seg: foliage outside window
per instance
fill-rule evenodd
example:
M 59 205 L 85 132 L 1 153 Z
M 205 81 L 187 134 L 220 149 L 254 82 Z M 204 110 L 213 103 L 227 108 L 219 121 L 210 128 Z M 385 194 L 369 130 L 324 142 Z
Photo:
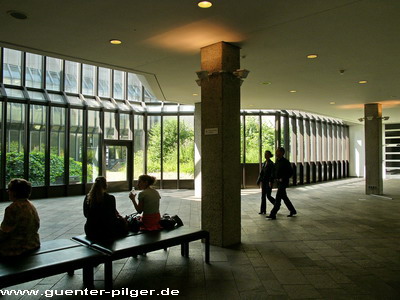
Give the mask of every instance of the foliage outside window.
M 145 133 L 143 125 L 143 119 L 144 119 L 142 115 L 134 115 L 134 179 L 137 179 L 140 175 L 144 174 L 144 139 Z
M 261 146 L 262 152 L 262 160 L 264 160 L 264 152 L 267 150 L 271 151 L 271 153 L 275 153 L 275 116 L 262 116 L 262 128 L 261 126 L 262 134 Z M 272 160 L 274 161 L 275 159 L 275 154 Z
M 147 161 L 147 174 L 154 176 L 159 179 L 161 178 L 161 116 L 148 116 L 148 138 Z
M 64 160 L 65 150 L 65 108 L 59 107 L 52 107 L 51 110 L 50 138 L 50 185 L 59 185 L 64 184 L 65 178 Z
M 180 150 L 179 157 L 180 155 L 179 167 L 180 171 L 179 178 L 182 179 L 194 179 L 194 157 L 195 153 L 194 140 L 194 116 L 180 116 L 180 137 L 179 135 Z
M 29 149 L 30 153 L 29 158 L 29 179 L 33 186 L 43 186 L 45 183 L 45 161 L 44 157 L 46 141 L 46 107 L 41 105 L 31 105 L 30 110 L 30 142 Z

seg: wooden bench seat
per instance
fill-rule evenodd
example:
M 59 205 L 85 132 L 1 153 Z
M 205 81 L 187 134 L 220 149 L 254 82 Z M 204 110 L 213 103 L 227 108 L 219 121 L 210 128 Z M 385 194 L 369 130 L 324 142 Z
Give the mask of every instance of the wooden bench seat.
M 105 255 L 100 252 L 75 242 L 68 239 L 55 240 L 42 242 L 40 248 L 28 254 L 15 257 L 4 257 L 0 259 L 0 288 L 14 285 L 66 272 L 73 275 L 73 270 L 79 269 L 83 269 L 83 274 L 84 284 L 88 286 L 93 286 L 93 266 L 105 261 Z
M 104 272 L 105 284 L 107 288 L 112 288 L 112 261 L 153 251 L 163 249 L 174 246 L 181 245 L 181 252 L 182 256 L 189 257 L 189 243 L 196 240 L 203 239 L 205 240 L 205 262 L 209 264 L 209 233 L 204 230 L 194 229 L 187 227 L 180 227 L 172 230 L 164 230 L 160 231 L 146 232 L 143 234 L 134 234 L 118 239 L 111 241 L 92 241 L 87 239 L 85 235 L 73 237 L 73 239 L 101 252 L 108 255 L 108 256 L 105 262 Z

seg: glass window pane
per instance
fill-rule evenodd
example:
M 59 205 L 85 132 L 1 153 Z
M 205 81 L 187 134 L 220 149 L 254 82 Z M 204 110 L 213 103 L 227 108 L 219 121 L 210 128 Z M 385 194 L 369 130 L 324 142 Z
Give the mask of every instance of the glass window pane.
M 178 125 L 176 116 L 167 116 L 163 118 L 163 139 L 162 143 L 163 149 L 163 179 L 177 179 L 177 175 L 178 153 L 177 154 L 178 146 Z
M 93 98 L 89 97 L 85 97 L 84 100 L 85 98 L 86 104 L 90 107 L 101 107 L 101 103 L 94 97 Z
M 59 185 L 64 184 L 65 180 L 64 155 L 65 153 L 65 132 L 66 128 L 65 123 L 65 108 L 59 107 L 51 107 L 51 113 L 50 136 L 50 185 Z
M 105 136 L 104 134 L 105 139 L 117 139 L 116 119 L 116 113 L 108 112 L 104 112 L 104 124 Z
M 65 92 L 78 93 L 79 93 L 80 72 L 80 63 L 68 61 L 65 61 Z
M 91 183 L 99 176 L 100 158 L 100 142 L 99 144 L 101 131 L 100 122 L 100 112 L 96 111 L 88 110 L 88 139 L 87 144 L 88 142 L 87 149 L 87 182 Z
M 27 87 L 38 88 L 42 88 L 42 84 L 43 64 L 43 56 L 35 54 L 27 53 L 26 54 L 26 77 L 25 84 Z
M 6 84 L 21 86 L 22 84 L 22 72 L 21 68 L 22 64 L 22 52 L 20 51 L 4 48 L 3 67 L 3 83 Z
M 57 58 L 47 57 L 46 62 L 46 89 L 50 90 L 61 91 L 62 65 L 62 60 Z
M 143 121 L 143 116 L 139 115 L 134 115 L 134 179 L 137 179 L 140 175 L 144 174 L 144 139 L 145 135 Z
M 106 177 L 108 182 L 123 181 L 127 180 L 127 146 L 114 146 L 106 145 L 106 151 L 105 155 L 106 159 Z
M 125 72 L 116 70 L 114 70 L 114 75 L 113 98 L 120 99 L 125 99 L 124 95 L 125 93 Z
M 28 90 L 28 94 L 30 99 L 33 100 L 45 102 L 46 101 L 45 94 L 41 92 L 31 91 Z
M 49 93 L 48 94 L 50 101 L 50 102 L 55 103 L 60 103 L 64 104 L 65 103 L 65 99 L 64 99 L 63 95 L 59 94 L 55 94 Z
M 24 99 L 25 99 L 25 97 L 23 91 L 21 89 L 5 88 L 6 93 L 7 97 L 11 98 Z
M 98 96 L 102 97 L 106 97 L 109 98 L 111 93 L 111 70 L 107 68 L 105 68 L 99 67 L 98 89 Z
M 275 154 L 275 116 L 269 115 L 264 115 L 266 116 L 262 116 L 262 142 L 261 140 L 262 148 L 262 160 L 264 160 L 264 152 L 267 150 L 271 151 L 271 153 Z
M 132 73 L 128 73 L 128 100 L 137 101 L 141 101 L 142 99 L 142 87 L 141 82 L 137 76 L 137 75 Z
M 84 104 L 82 100 L 81 100 L 79 96 L 70 96 L 68 95 L 67 97 L 68 101 L 71 105 L 80 106 L 84 106 Z
M 82 94 L 94 96 L 95 94 L 95 85 L 94 85 L 96 78 L 96 70 L 95 66 L 83 64 L 82 73 Z
M 244 117 L 242 114 L 240 117 L 241 126 L 240 131 L 240 139 L 241 137 L 240 144 L 240 163 L 244 163 Z
M 71 119 L 69 149 L 70 149 L 69 168 L 69 184 L 82 183 L 82 162 L 83 140 L 83 110 L 77 109 L 70 109 L 70 117 Z
M 46 136 L 46 107 L 41 105 L 31 105 L 30 110 L 30 128 L 29 163 L 29 180 L 32 184 L 32 186 L 43 186 L 45 183 L 45 158 Z
M 130 119 L 130 115 L 126 114 L 120 114 L 120 139 L 123 140 L 131 140 L 131 136 Z
M 148 174 L 157 177 L 155 178 L 160 178 L 161 172 L 161 116 L 148 116 L 148 142 L 147 165 L 148 167 L 147 172 Z
M 194 140 L 194 116 L 180 116 L 180 129 L 179 138 L 180 148 L 179 157 L 180 161 L 179 162 L 179 168 L 180 172 L 179 177 L 181 179 L 194 179 L 194 157 L 195 153 Z
M 7 184 L 12 178 L 24 178 L 24 140 L 25 132 L 24 128 L 25 122 L 25 105 L 18 103 L 7 103 L 6 137 L 6 170 L 5 179 Z
M 259 163 L 259 151 L 260 139 L 259 137 L 260 131 L 259 116 L 246 116 L 245 123 L 245 133 L 246 159 L 246 163 Z

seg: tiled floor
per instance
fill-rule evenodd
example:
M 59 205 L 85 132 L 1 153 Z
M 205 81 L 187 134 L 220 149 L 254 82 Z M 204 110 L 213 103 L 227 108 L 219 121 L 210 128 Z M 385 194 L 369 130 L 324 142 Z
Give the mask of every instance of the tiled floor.
M 288 193 L 298 212 L 298 217 L 288 218 L 284 204 L 275 221 L 259 215 L 259 190 L 242 190 L 242 244 L 231 248 L 211 247 L 211 265 L 203 264 L 203 245 L 199 242 L 191 243 L 190 259 L 180 257 L 180 247 L 171 248 L 167 252 L 161 251 L 150 253 L 146 257 L 131 258 L 114 262 L 114 289 L 128 288 L 132 289 L 179 290 L 179 295 L 172 298 L 190 299 L 400 299 L 400 180 L 385 181 L 385 194 L 393 199 L 364 195 L 364 181 L 360 179 L 348 179 L 316 185 L 312 185 L 288 189 Z M 83 233 L 82 197 L 62 198 L 38 200 L 34 201 L 41 218 L 41 240 L 66 238 Z M 186 226 L 200 227 L 200 199 L 195 198 L 192 190 L 162 190 L 161 212 L 176 213 L 181 217 Z M 7 289 L 39 289 L 43 294 L 45 290 L 81 289 L 81 272 L 72 277 L 63 274 L 11 287 Z M 134 210 L 125 193 L 117 193 L 117 205 L 121 214 L 128 214 Z M 104 288 L 102 266 L 95 273 L 96 289 Z M 0 203 L 1 219 L 7 203 Z M 13 296 L 2 296 L 4 300 L 22 298 Z M 71 296 L 57 296 L 56 299 L 71 299 Z M 21 299 L 39 299 L 40 297 L 25 296 Z M 128 299 L 128 296 L 119 296 L 115 299 Z M 150 299 L 155 297 L 143 296 L 139 298 Z

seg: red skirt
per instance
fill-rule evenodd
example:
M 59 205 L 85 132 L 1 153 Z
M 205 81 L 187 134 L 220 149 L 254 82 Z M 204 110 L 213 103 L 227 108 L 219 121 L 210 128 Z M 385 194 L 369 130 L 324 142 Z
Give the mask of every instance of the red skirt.
M 143 223 L 141 227 L 140 226 L 140 230 L 152 231 L 157 230 L 161 230 L 162 228 L 159 223 L 159 222 L 161 218 L 160 213 L 154 213 L 152 214 L 143 214 L 141 221 Z

